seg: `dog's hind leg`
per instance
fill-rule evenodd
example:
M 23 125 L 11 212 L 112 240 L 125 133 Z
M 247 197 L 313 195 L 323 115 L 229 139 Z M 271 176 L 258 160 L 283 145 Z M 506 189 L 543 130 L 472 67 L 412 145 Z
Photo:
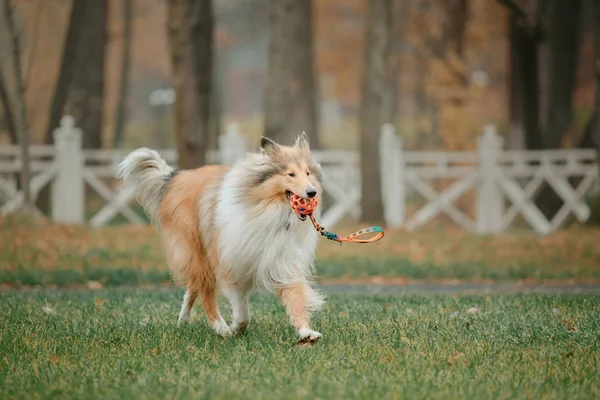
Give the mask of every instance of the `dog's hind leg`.
M 180 312 L 179 316 L 178 323 L 181 324 L 188 322 L 190 318 L 193 305 L 196 300 L 198 296 L 198 292 L 192 288 L 188 288 L 184 296 L 184 298 Z
M 198 255 L 192 258 L 191 270 L 195 272 L 193 275 L 193 286 L 199 293 L 201 303 L 204 309 L 210 325 L 216 333 L 222 336 L 231 336 L 233 332 L 220 313 L 217 302 L 219 294 L 217 280 L 213 269 L 208 260 L 204 257 Z
M 302 282 L 284 287 L 279 290 L 279 294 L 285 307 L 291 323 L 300 338 L 300 342 L 314 342 L 320 339 L 322 334 L 311 329 L 309 325 L 310 312 L 319 309 L 323 302 L 323 297 L 306 283 Z

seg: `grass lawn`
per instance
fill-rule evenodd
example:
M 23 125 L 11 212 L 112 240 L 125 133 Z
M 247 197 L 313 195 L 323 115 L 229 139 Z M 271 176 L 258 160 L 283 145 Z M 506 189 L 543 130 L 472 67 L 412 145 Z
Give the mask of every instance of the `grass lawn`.
M 469 234 L 459 229 L 425 229 L 415 232 L 389 230 L 381 241 L 367 245 L 347 243 L 341 246 L 323 239 L 319 244 L 317 272 L 320 279 L 352 280 L 376 277 L 417 280 L 447 279 L 512 281 L 519 280 L 600 280 L 600 228 L 575 226 L 543 238 L 530 232 L 514 232 L 493 236 L 480 236 Z M 95 281 L 105 286 L 152 284 L 169 282 L 169 275 L 155 231 L 149 226 L 116 226 L 97 229 L 53 224 L 43 220 L 35 223 L 14 217 L 0 218 L 0 283 L 9 286 L 84 285 L 89 281 Z M 341 226 L 334 231 L 344 234 L 356 230 L 357 226 Z
M 268 295 L 255 295 L 252 300 L 252 321 L 247 335 L 225 339 L 217 337 L 206 327 L 203 313 L 198 311 L 194 323 L 181 327 L 175 326 L 182 293 L 173 289 L 150 290 L 122 288 L 96 291 L 12 291 L 0 293 L 0 398 L 157 398 L 319 398 L 323 399 L 380 398 L 588 398 L 600 398 L 600 296 L 557 295 L 553 296 L 506 295 L 482 296 L 391 296 L 331 295 L 324 310 L 314 318 L 314 327 L 325 335 L 315 346 L 295 346 L 295 337 L 278 302 Z M 472 315 L 466 311 L 477 306 L 481 312 Z M 224 312 L 229 320 L 229 310 L 224 306 Z

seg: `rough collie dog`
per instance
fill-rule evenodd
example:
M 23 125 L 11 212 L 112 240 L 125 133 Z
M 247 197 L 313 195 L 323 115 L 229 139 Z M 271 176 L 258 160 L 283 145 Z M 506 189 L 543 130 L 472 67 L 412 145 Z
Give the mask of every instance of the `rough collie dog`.
M 309 323 L 310 314 L 322 305 L 324 297 L 311 285 L 318 234 L 306 217 L 295 213 L 288 202 L 292 193 L 309 199 L 321 195 L 321 169 L 311 156 L 307 135 L 303 132 L 292 146 L 285 146 L 265 137 L 261 139 L 260 152 L 251 153 L 232 166 L 206 166 L 192 170 L 175 171 L 155 151 L 144 148 L 133 151 L 120 163 L 117 176 L 123 179 L 125 185 L 133 189 L 138 199 L 155 226 L 175 282 L 186 288 L 178 323 L 189 321 L 192 307 L 198 296 L 210 324 L 217 334 L 226 336 L 245 331 L 250 322 L 249 295 L 253 289 L 266 290 L 277 294 L 285 306 L 292 325 L 302 341 L 317 341 L 322 334 L 311 329 Z M 218 293 L 223 293 L 230 302 L 233 316 L 230 326 L 221 316 L 217 303 Z M 318 207 L 314 215 L 319 216 L 320 211 Z

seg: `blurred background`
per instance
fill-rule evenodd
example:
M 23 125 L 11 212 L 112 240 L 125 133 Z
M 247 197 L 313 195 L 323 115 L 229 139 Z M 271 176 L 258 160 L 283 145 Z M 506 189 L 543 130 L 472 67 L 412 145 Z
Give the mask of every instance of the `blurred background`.
M 161 150 L 167 159 L 183 168 L 193 168 L 256 149 L 261 134 L 288 144 L 304 129 L 328 177 L 325 192 L 330 224 L 341 229 L 368 222 L 384 224 L 395 233 L 442 226 L 463 233 L 497 234 L 515 231 L 546 235 L 558 230 L 599 223 L 597 152 L 600 146 L 600 2 L 591 0 L 0 0 L 0 214 L 7 215 L 23 206 L 59 222 L 89 223 L 93 226 L 143 224 L 146 218 L 130 196 L 120 193 L 113 168 L 127 151 L 143 145 Z M 389 253 L 409 251 L 389 236 Z M 67 144 L 68 137 L 77 130 L 82 142 Z

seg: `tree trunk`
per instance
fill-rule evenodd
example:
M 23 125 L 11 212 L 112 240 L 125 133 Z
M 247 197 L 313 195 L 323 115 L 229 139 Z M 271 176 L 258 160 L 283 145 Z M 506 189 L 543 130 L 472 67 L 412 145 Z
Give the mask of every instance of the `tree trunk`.
M 549 19 L 548 39 L 549 53 L 547 60 L 548 78 L 548 102 L 546 110 L 546 122 L 544 132 L 544 146 L 549 149 L 560 148 L 562 139 L 571 126 L 572 120 L 573 102 L 572 102 L 579 51 L 578 34 L 578 29 L 581 4 L 581 0 L 551 0 L 548 5 Z
M 89 0 L 73 0 L 68 27 L 65 39 L 58 79 L 57 79 L 51 104 L 48 122 L 46 130 L 45 142 L 49 144 L 53 143 L 52 132 L 58 127 L 66 105 L 71 84 L 75 72 L 77 56 L 82 29 L 85 23 L 84 18 L 86 7 Z
M 133 0 L 123 0 L 123 17 L 124 21 L 123 48 L 121 70 L 121 79 L 119 91 L 119 96 L 117 106 L 116 120 L 114 134 L 114 140 L 113 147 L 118 148 L 123 146 L 125 124 L 127 117 L 127 104 L 129 88 L 130 69 L 131 59 L 132 28 L 133 10 Z
M 548 149 L 560 148 L 562 140 L 568 132 L 572 122 L 573 94 L 578 57 L 578 28 L 581 0 L 551 0 L 548 4 L 549 29 L 547 33 L 548 41 L 548 55 L 546 59 L 546 68 L 548 72 L 547 84 L 546 121 L 543 131 L 543 148 Z M 563 205 L 563 201 L 558 195 L 547 183 L 539 193 L 536 199 L 536 203 L 544 215 L 550 220 Z
M 196 102 L 196 112 L 198 123 L 196 134 L 198 138 L 198 147 L 195 157 L 195 161 L 197 165 L 204 165 L 206 153 L 208 149 L 210 130 L 211 95 L 213 80 L 213 29 L 214 23 L 212 5 L 212 0 L 190 0 L 191 32 L 191 58 L 194 77 Z
M 18 137 L 17 128 L 15 122 L 9 94 L 8 90 L 5 84 L 5 78 L 2 70 L 0 70 L 0 101 L 2 102 L 3 112 L 3 119 L 4 123 L 9 135 L 10 139 L 10 143 L 14 145 L 18 143 Z
M 465 36 L 469 14 L 469 0 L 446 0 L 444 3 L 446 13 L 448 14 L 448 21 L 446 29 L 447 40 L 449 45 L 450 50 L 457 54 L 460 58 L 463 56 L 465 44 Z
M 537 47 L 537 39 L 533 31 L 527 24 L 527 20 L 512 12 L 509 17 L 509 52 L 510 58 L 509 114 L 511 129 L 518 129 L 524 132 L 526 148 L 531 149 L 543 149 L 544 145 L 539 124 L 539 81 Z
M 107 38 L 108 0 L 89 0 L 83 17 L 84 25 L 77 55 L 75 72 L 69 93 L 67 109 L 83 132 L 82 147 L 96 149 L 102 147 L 102 136 L 104 101 L 105 53 Z
M 208 137 L 206 140 L 206 150 L 218 150 L 218 137 L 222 131 L 221 127 L 222 105 L 222 97 L 221 95 L 223 86 L 222 83 L 222 79 L 220 71 L 221 67 L 219 60 L 213 55 L 213 70 L 210 105 L 209 131 Z
M 594 14 L 593 28 L 594 32 L 594 48 L 595 52 L 594 59 L 594 69 L 595 85 L 594 103 L 592 111 L 587 123 L 578 147 L 583 148 L 595 148 L 600 156 L 600 0 L 594 0 L 592 7 Z M 598 206 L 599 218 L 600 216 L 600 208 Z M 599 198 L 598 205 L 600 206 L 600 196 Z
M 312 148 L 318 147 L 317 94 L 313 48 L 312 15 L 312 0 L 270 0 L 270 40 L 268 80 L 265 93 L 265 135 L 284 144 L 291 144 L 297 135 L 304 131 L 308 134 Z
M 404 44 L 404 29 L 405 17 L 408 8 L 406 3 L 393 2 L 392 7 L 392 20 L 390 30 L 390 47 L 389 84 L 386 94 L 386 98 L 383 121 L 391 124 L 396 125 L 396 117 L 398 110 L 399 103 L 398 88 L 401 76 L 401 57 Z
M 63 47 L 60 67 L 51 102 L 44 140 L 46 144 L 53 144 L 53 131 L 59 127 L 60 121 L 64 114 L 69 95 L 69 91 L 75 74 L 77 64 L 79 45 L 85 23 L 84 17 L 89 0 L 74 0 L 72 2 L 68 25 Z M 47 214 L 50 210 L 50 187 L 46 186 L 40 190 L 37 199 L 37 208 Z
M 184 169 L 195 168 L 203 164 L 205 159 L 205 138 L 209 122 L 210 86 L 212 74 L 212 34 L 213 26 L 212 7 L 209 0 L 168 0 L 168 34 L 170 53 L 173 85 L 176 96 L 174 107 L 174 127 L 179 157 L 179 166 Z
M 593 4 L 594 16 L 593 26 L 594 30 L 595 57 L 594 64 L 594 71 L 596 84 L 594 106 L 592 112 L 585 129 L 580 145 L 583 148 L 595 148 L 599 155 L 598 160 L 600 164 L 600 0 L 594 0 Z M 591 223 L 600 224 L 600 195 L 598 195 L 592 207 L 592 214 L 590 218 Z
M 16 97 L 15 101 L 16 107 L 16 117 L 18 124 L 20 150 L 21 170 L 21 189 L 23 193 L 23 199 L 22 208 L 27 214 L 34 210 L 30 188 L 30 147 L 28 127 L 26 112 L 25 87 L 22 74 L 21 61 L 21 37 L 17 27 L 16 18 L 16 12 L 14 6 L 11 6 L 9 0 L 4 0 L 3 4 L 7 25 L 11 36 L 12 58 L 16 88 Z
M 361 218 L 362 222 L 383 223 L 383 213 L 379 156 L 379 137 L 383 114 L 384 99 L 386 86 L 386 68 L 389 55 L 389 32 L 391 21 L 392 0 L 372 0 L 369 4 L 369 12 L 367 22 L 367 37 L 364 58 L 364 66 L 361 101 L 360 120 L 361 139 L 360 143 L 362 192 L 361 201 Z

